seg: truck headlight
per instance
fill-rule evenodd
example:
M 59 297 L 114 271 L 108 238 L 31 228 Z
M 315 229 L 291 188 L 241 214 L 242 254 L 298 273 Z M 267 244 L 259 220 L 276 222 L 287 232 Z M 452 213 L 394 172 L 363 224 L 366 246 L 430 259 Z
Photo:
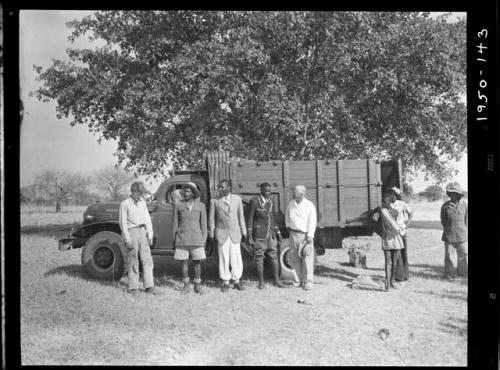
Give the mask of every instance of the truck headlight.
M 88 214 L 84 216 L 84 221 L 87 222 L 91 222 L 95 220 L 95 216 L 90 214 Z

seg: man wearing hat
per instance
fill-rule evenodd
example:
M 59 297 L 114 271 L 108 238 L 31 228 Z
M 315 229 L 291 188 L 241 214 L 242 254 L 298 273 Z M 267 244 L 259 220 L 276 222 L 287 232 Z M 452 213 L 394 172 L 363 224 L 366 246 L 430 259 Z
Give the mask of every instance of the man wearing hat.
M 139 289 L 139 256 L 140 256 L 144 277 L 144 287 L 146 293 L 155 294 L 159 294 L 154 290 L 153 269 L 153 260 L 151 254 L 150 247 L 153 241 L 153 231 L 152 224 L 148 209 L 143 197 L 147 190 L 142 182 L 134 182 L 131 186 L 131 193 L 130 197 L 121 202 L 119 210 L 119 223 L 124 241 L 128 251 L 128 276 L 129 280 L 128 287 L 129 292 L 133 294 L 137 293 Z
M 403 233 L 402 238 L 404 247 L 401 251 L 400 255 L 397 261 L 395 279 L 397 281 L 403 282 L 409 279 L 408 249 L 407 234 L 407 229 L 413 217 L 413 212 L 407 203 L 401 200 L 401 190 L 395 186 L 388 190 L 392 197 L 390 207 L 398 212 L 396 220 Z
M 199 200 L 200 193 L 196 185 L 191 181 L 182 185 L 183 199 L 175 203 L 173 218 L 173 225 L 172 232 L 175 248 L 174 259 L 181 261 L 183 288 L 183 293 L 188 293 L 190 289 L 189 280 L 188 267 L 189 258 L 193 259 L 195 277 L 193 281 L 194 285 L 194 291 L 199 294 L 203 294 L 201 287 L 201 261 L 206 258 L 205 247 L 207 236 L 207 218 L 205 204 Z
M 248 241 L 254 248 L 259 282 L 258 286 L 259 290 L 264 288 L 264 260 L 266 253 L 271 260 L 271 264 L 274 280 L 274 285 L 281 288 L 284 286 L 279 277 L 279 269 L 277 253 L 277 248 L 278 240 L 281 241 L 281 233 L 275 221 L 273 200 L 270 198 L 271 192 L 271 185 L 265 182 L 260 185 L 260 195 L 251 199 L 249 212 L 247 229 Z
M 457 276 L 466 276 L 468 271 L 467 251 L 468 229 L 468 202 L 463 198 L 464 192 L 456 181 L 446 185 L 446 193 L 450 199 L 442 205 L 440 217 L 443 228 L 443 234 L 442 238 L 445 248 L 445 255 L 444 264 L 446 277 L 452 278 L 454 274 L 454 266 L 450 255 L 451 247 L 455 248 L 457 255 Z

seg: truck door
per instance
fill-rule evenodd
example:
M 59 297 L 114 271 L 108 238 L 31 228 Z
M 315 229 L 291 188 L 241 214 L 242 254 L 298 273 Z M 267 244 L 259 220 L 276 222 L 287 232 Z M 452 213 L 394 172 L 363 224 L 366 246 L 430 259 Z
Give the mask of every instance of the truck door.
M 158 193 L 156 201 L 157 203 L 156 209 L 151 213 L 151 217 L 153 226 L 154 234 L 156 238 L 155 249 L 174 249 L 172 234 L 172 229 L 173 213 L 175 201 L 182 199 L 180 193 L 181 184 L 175 184 L 170 184 L 164 189 Z

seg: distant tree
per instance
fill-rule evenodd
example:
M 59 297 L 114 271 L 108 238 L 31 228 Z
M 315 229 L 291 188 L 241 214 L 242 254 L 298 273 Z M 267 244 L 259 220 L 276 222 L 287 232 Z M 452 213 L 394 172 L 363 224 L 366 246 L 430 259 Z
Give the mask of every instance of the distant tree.
M 70 62 L 57 60 L 47 69 L 35 66 L 41 86 L 34 94 L 42 101 L 56 100 L 57 117 L 72 117 L 71 125 L 82 124 L 105 140 L 117 139 L 117 158 L 143 174 L 155 174 L 171 161 L 178 167 L 201 165 L 205 150 L 224 149 L 237 156 L 263 160 L 276 159 L 353 158 L 401 158 L 407 174 L 422 170 L 439 180 L 452 174 L 447 165 L 450 159 L 459 160 L 466 147 L 466 107 L 463 101 L 466 89 L 466 25 L 464 19 L 454 23 L 446 23 L 446 15 L 434 19 L 424 12 L 332 12 L 280 11 L 276 12 L 212 11 L 99 11 L 88 17 L 67 24 L 73 30 L 71 41 L 87 34 L 91 40 L 101 39 L 106 45 L 95 49 L 67 49 Z
M 444 189 L 440 186 L 436 184 L 437 185 L 431 185 L 427 187 L 424 191 L 418 194 L 424 197 L 429 201 L 433 202 L 438 201 L 444 199 L 445 193 Z
M 96 172 L 94 176 L 94 181 L 97 188 L 103 192 L 108 200 L 117 201 L 123 199 L 127 194 L 130 184 L 137 178 L 120 167 L 110 166 Z
M 57 211 L 59 210 L 63 203 L 68 201 L 74 198 L 76 194 L 85 190 L 86 190 L 89 184 L 89 180 L 87 177 L 67 171 L 47 170 L 43 170 L 34 177 L 34 184 L 39 191 L 39 194 L 45 199 L 54 202 Z

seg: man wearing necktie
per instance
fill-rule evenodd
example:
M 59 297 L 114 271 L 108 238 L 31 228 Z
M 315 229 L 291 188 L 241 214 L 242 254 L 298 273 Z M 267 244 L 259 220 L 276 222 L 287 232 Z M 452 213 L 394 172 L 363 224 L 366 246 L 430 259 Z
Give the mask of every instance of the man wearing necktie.
M 254 246 L 255 258 L 259 282 L 258 289 L 264 289 L 264 259 L 266 254 L 270 257 L 275 286 L 282 288 L 284 286 L 280 280 L 279 275 L 279 270 L 277 252 L 277 248 L 278 240 L 281 241 L 281 234 L 275 221 L 274 212 L 274 205 L 270 197 L 271 193 L 271 185 L 268 183 L 262 183 L 260 186 L 260 195 L 251 199 L 247 230 L 248 239 L 248 243 Z
M 219 184 L 219 188 L 222 194 L 221 198 L 211 200 L 209 215 L 209 238 L 216 238 L 218 243 L 219 267 L 219 275 L 223 282 L 221 289 L 224 293 L 229 290 L 229 280 L 233 279 L 235 289 L 244 290 L 240 282 L 243 269 L 243 265 L 240 246 L 241 239 L 246 237 L 246 229 L 244 217 L 242 200 L 239 196 L 230 193 L 230 185 L 229 180 L 221 180 Z

